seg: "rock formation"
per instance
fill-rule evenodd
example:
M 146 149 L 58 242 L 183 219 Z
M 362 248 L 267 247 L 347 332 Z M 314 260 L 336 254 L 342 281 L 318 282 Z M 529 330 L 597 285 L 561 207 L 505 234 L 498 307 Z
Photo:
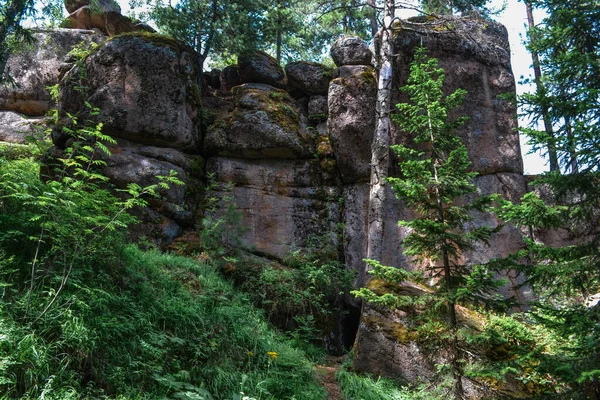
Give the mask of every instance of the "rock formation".
M 162 200 L 153 201 L 150 208 L 136 211 L 142 222 L 136 230 L 136 236 L 143 235 L 161 244 L 167 244 L 180 234 L 183 227 L 192 227 L 195 223 L 195 214 L 198 207 L 202 175 L 204 168 L 201 153 L 201 101 L 197 84 L 197 72 L 191 57 L 191 50 L 176 41 L 157 35 L 140 33 L 119 36 L 107 41 L 81 63 L 74 66 L 60 81 L 58 111 L 63 120 L 69 114 L 103 123 L 103 131 L 118 139 L 118 146 L 109 146 L 112 156 L 107 159 L 108 164 L 104 172 L 118 188 L 125 188 L 128 183 L 136 183 L 143 187 L 155 183 L 157 175 L 168 175 L 171 170 L 177 172 L 179 178 L 184 182 L 184 186 L 174 186 L 165 192 Z M 64 148 L 66 141 L 57 133 L 52 139 L 59 150 Z M 85 102 L 101 109 L 100 116 L 91 116 Z
M 112 37 L 124 33 L 138 31 L 154 32 L 154 29 L 145 24 L 122 15 L 120 6 L 115 0 L 64 0 L 65 7 L 69 13 L 66 24 L 69 28 L 78 29 L 95 29 L 104 34 Z
M 45 44 L 12 56 L 8 64 L 20 87 L 0 86 L 0 140 L 23 141 L 17 130 L 29 131 L 53 104 L 43 88 L 60 82 L 58 113 L 64 124 L 68 112 L 104 123 L 104 131 L 117 139 L 104 171 L 115 187 L 123 188 L 129 183 L 152 184 L 154 176 L 176 171 L 184 186 L 171 188 L 160 201 L 153 201 L 149 208 L 135 210 L 142 222 L 135 232 L 165 245 L 184 229 L 200 223 L 204 206 L 204 184 L 210 179 L 216 184 L 209 195 L 229 199 L 241 213 L 241 230 L 238 244 L 248 251 L 272 259 L 281 259 L 292 250 L 328 246 L 339 249 L 339 258 L 357 272 L 357 285 L 365 284 L 366 234 L 371 142 L 375 120 L 376 75 L 368 45 L 356 37 L 340 38 L 330 50 L 338 69 L 307 62 L 291 63 L 284 70 L 266 53 L 250 52 L 240 57 L 238 65 L 204 75 L 205 95 L 202 99 L 192 50 L 177 42 L 155 34 L 131 33 L 108 40 L 80 63 L 66 65 L 68 51 L 79 41 L 99 42 L 106 38 L 87 30 L 62 30 L 36 33 L 37 40 Z M 396 59 L 394 69 L 396 88 L 405 84 L 415 47 L 422 44 L 446 71 L 446 92 L 464 87 L 469 93 L 456 113 L 470 118 L 458 133 L 465 142 L 474 169 L 480 174 L 475 181 L 479 194 L 499 193 L 514 201 L 527 191 L 516 129 L 516 105 L 509 100 L 515 93 L 506 32 L 499 24 L 466 19 L 454 19 L 451 26 L 418 20 L 404 22 L 395 33 Z M 410 334 L 399 340 L 385 330 L 403 323 L 402 316 L 364 315 L 360 326 L 355 359 L 356 370 L 401 377 L 408 382 L 431 373 L 436 357 L 425 357 Z M 407 233 L 396 222 L 411 218 L 411 210 L 390 195 L 386 211 L 383 264 L 411 270 L 422 268 L 402 255 L 402 241 Z M 522 247 L 520 231 L 513 227 L 504 227 L 489 243 L 463 255 L 468 261 L 481 262 L 510 253 Z M 504 292 L 526 301 L 528 292 L 514 289 L 520 278 L 509 273 L 512 284 Z M 497 226 L 498 222 L 492 215 L 478 214 L 474 223 Z M 54 132 L 55 153 L 60 153 L 68 141 L 58 132 Z M 405 143 L 411 139 L 398 130 L 392 132 L 392 143 Z M 90 115 L 83 102 L 87 101 L 101 110 L 100 116 Z M 110 34 L 108 14 L 119 10 L 104 9 L 104 32 Z M 86 7 L 88 3 L 73 2 L 73 14 Z M 226 213 L 225 201 L 212 212 L 218 216 Z M 407 101 L 402 92 L 395 93 L 394 103 Z M 413 369 L 407 372 L 405 363 L 410 359 Z M 85 93 L 78 89 L 84 83 Z M 390 175 L 397 173 L 392 165 Z
M 7 64 L 7 68 L 15 84 L 7 83 L 0 85 L 0 110 L 15 112 L 30 117 L 43 117 L 49 109 L 54 106 L 47 88 L 58 83 L 61 73 L 70 62 L 68 54 L 74 46 L 82 42 L 88 44 L 93 42 L 98 43 L 104 39 L 100 36 L 96 35 L 94 31 L 69 29 L 61 29 L 50 31 L 39 31 L 33 34 L 34 40 L 31 46 L 27 46 L 10 57 Z
M 500 24 L 487 22 L 484 26 L 479 20 L 457 19 L 452 21 L 452 30 L 443 24 L 404 21 L 395 35 L 395 53 L 399 54 L 393 67 L 398 87 L 405 84 L 415 48 L 421 45 L 425 47 L 429 56 L 437 58 L 446 75 L 444 90 L 450 93 L 459 88 L 467 89 L 467 97 L 455 113 L 469 117 L 468 122 L 458 130 L 467 148 L 473 167 L 479 174 L 475 181 L 478 195 L 498 193 L 511 200 L 518 200 L 527 190 L 526 180 L 522 173 L 522 161 L 516 124 L 516 105 L 510 101 L 515 92 L 514 78 L 511 74 L 507 32 Z M 354 368 L 359 371 L 372 372 L 375 363 L 380 374 L 413 383 L 417 382 L 412 369 L 422 369 L 433 373 L 437 357 L 444 357 L 439 354 L 429 354 L 427 358 L 420 352 L 418 339 L 409 337 L 399 340 L 384 334 L 384 327 L 390 324 L 405 325 L 402 317 L 380 316 L 362 316 L 355 351 Z M 354 254 L 346 259 L 347 264 L 358 270 L 361 283 L 366 283 L 362 258 L 366 255 L 365 240 L 366 233 L 365 222 L 369 189 L 368 184 L 355 180 L 351 191 L 347 185 L 345 204 L 362 213 L 358 219 L 354 213 L 352 221 L 346 220 L 345 246 Z M 390 193 L 384 227 L 384 246 L 382 264 L 413 270 L 423 268 L 402 255 L 402 240 L 407 234 L 406 229 L 397 225 L 397 221 L 411 218 L 411 211 Z M 481 244 L 462 256 L 466 262 L 476 263 L 486 262 L 492 258 L 506 256 L 522 248 L 521 232 L 513 226 L 506 226 L 490 240 L 489 245 Z M 505 296 L 514 296 L 524 303 L 531 298 L 526 288 L 516 289 L 522 278 L 507 270 L 506 275 L 510 283 L 504 290 Z M 473 224 L 496 227 L 499 223 L 492 214 L 474 214 Z M 393 130 L 391 143 L 406 143 L 411 139 L 401 132 Z M 393 104 L 406 101 L 403 93 L 396 92 Z M 479 398 L 483 394 L 473 392 L 469 398 Z M 362 163 L 368 165 L 368 156 L 363 154 Z M 396 167 L 392 167 L 389 175 L 394 176 Z M 389 357 L 381 357 L 381 352 L 388 353 Z M 371 351 L 375 342 L 378 351 Z M 338 163 L 344 164 L 338 155 Z M 335 124 L 330 118 L 330 125 Z

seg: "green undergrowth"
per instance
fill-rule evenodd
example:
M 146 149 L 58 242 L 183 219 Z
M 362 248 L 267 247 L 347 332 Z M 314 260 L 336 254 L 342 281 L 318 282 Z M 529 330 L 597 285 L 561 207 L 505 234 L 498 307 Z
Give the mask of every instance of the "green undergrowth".
M 336 378 L 340 386 L 342 396 L 344 400 L 434 400 L 441 399 L 443 395 L 431 387 L 421 386 L 413 388 L 403 387 L 398 386 L 395 382 L 389 379 L 361 374 L 351 371 L 351 362 L 347 361 L 337 373 Z
M 321 252 L 308 252 L 294 251 L 284 258 L 283 263 L 267 262 L 261 259 L 250 259 L 224 263 L 221 270 L 225 276 L 233 281 L 237 288 L 246 293 L 256 306 L 264 310 L 269 321 L 287 334 L 297 346 L 306 350 L 314 361 L 322 361 L 326 355 L 325 348 L 331 349 L 336 346 L 332 337 L 338 334 L 338 321 L 344 311 L 343 296 L 349 292 L 352 286 L 353 274 L 341 263 Z
M 66 398 L 93 397 L 152 398 L 228 399 L 242 391 L 248 395 L 263 399 L 323 399 L 322 389 L 315 383 L 311 366 L 301 351 L 297 350 L 268 326 L 261 313 L 251 307 L 246 297 L 235 293 L 231 286 L 220 277 L 209 264 L 183 257 L 142 251 L 133 246 L 122 248 L 108 263 L 98 262 L 72 282 L 63 294 L 63 301 L 59 308 L 34 324 L 23 324 L 19 318 L 25 301 L 25 292 L 15 293 L 10 270 L 5 269 L 7 262 L 2 264 L 2 285 L 4 292 L 0 306 L 0 390 L 9 398 Z
M 230 399 L 324 399 L 324 390 L 315 380 L 312 366 L 305 354 L 268 324 L 262 312 L 254 308 L 246 295 L 241 294 L 219 275 L 210 259 L 201 260 L 139 249 L 126 241 L 126 225 L 132 221 L 123 211 L 126 204 L 98 185 L 83 180 L 41 181 L 37 156 L 29 157 L 24 148 L 17 153 L 3 151 L 0 155 L 0 399 Z

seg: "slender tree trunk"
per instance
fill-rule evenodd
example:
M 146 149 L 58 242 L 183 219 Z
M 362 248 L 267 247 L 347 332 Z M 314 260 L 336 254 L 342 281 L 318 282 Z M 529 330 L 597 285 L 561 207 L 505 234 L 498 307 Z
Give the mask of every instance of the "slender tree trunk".
M 459 363 L 459 351 L 458 347 L 456 305 L 451 297 L 447 301 L 450 323 L 452 334 L 452 357 L 451 362 L 453 370 L 454 380 L 454 392 L 457 399 L 462 399 L 464 396 L 464 390 L 462 384 L 462 369 Z M 427 112 L 429 119 L 429 130 L 432 149 L 432 157 L 435 185 L 435 193 L 437 206 L 438 222 L 444 226 L 445 223 L 444 207 L 439 187 L 440 183 L 438 171 L 438 162 L 439 158 L 436 153 L 436 143 L 429 109 Z M 448 243 L 447 239 L 442 239 L 441 256 L 447 293 L 451 296 L 454 288 L 451 276 L 451 269 L 448 251 Z
M 392 78 L 392 63 L 393 47 L 392 26 L 394 15 L 394 0 L 385 0 L 384 23 L 381 34 L 381 46 L 380 53 L 381 65 L 379 73 L 376 110 L 377 114 L 376 128 L 371 147 L 372 152 L 368 224 L 367 258 L 381 260 L 383 241 L 383 226 L 386 197 L 385 179 L 387 175 L 389 166 L 390 122 Z
M 343 15 L 342 18 L 342 29 L 344 34 L 347 34 L 348 32 L 348 28 L 347 17 L 348 13 L 347 2 L 344 0 L 341 3 L 341 7 Z
M 281 60 L 282 36 L 281 28 L 279 26 L 277 29 L 276 48 L 276 56 L 277 62 L 280 66 L 281 64 Z
M 559 166 L 555 138 L 548 108 L 544 103 L 541 107 L 542 118 L 545 132 L 548 137 L 548 152 L 550 168 L 550 171 L 559 171 Z M 530 49 L 531 53 L 534 72 L 534 79 L 538 95 L 542 97 L 546 97 L 546 89 L 542 80 L 542 75 L 538 52 L 534 49 Z M 534 41 L 533 32 L 535 25 L 532 8 L 530 1 L 525 1 L 526 10 L 529 29 L 529 33 L 530 41 Z
M 568 170 L 571 174 L 575 174 L 579 172 L 575 142 L 573 134 L 573 130 L 570 115 L 564 116 L 565 126 L 565 130 L 567 138 L 567 150 L 569 154 Z
M 217 20 L 218 20 L 218 11 L 217 4 L 218 0 L 212 0 L 211 7 L 210 26 L 209 24 L 208 36 L 205 42 L 203 44 L 201 32 L 196 32 L 196 51 L 198 55 L 197 60 L 198 73 L 197 80 L 198 88 L 202 97 L 203 93 L 203 70 L 204 64 L 212 48 L 212 43 L 214 38 Z

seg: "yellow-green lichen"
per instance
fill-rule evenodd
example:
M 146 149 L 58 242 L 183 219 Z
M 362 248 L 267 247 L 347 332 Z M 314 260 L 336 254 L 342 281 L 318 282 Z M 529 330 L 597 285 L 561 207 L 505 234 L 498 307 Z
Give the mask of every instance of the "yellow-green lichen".
M 363 318 L 363 322 L 368 326 L 384 334 L 389 339 L 397 342 L 401 344 L 405 344 L 409 342 L 413 342 L 417 340 L 418 336 L 417 332 L 406 327 L 402 323 L 391 321 L 374 316 L 367 316 Z
M 376 85 L 377 83 L 377 78 L 376 78 L 374 70 L 370 71 L 364 71 L 359 74 L 359 76 L 364 82 L 365 83 L 371 85 Z

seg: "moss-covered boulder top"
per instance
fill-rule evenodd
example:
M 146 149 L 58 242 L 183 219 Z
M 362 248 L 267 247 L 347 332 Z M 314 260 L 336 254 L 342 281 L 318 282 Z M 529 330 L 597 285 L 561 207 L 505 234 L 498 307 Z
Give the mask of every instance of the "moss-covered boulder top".
M 246 158 L 274 158 L 285 159 L 312 158 L 314 153 L 314 139 L 307 126 L 306 119 L 296 101 L 286 92 L 265 84 L 253 83 L 239 86 L 234 88 L 235 107 L 233 111 L 219 118 L 207 131 L 204 148 L 207 155 L 228 156 Z

